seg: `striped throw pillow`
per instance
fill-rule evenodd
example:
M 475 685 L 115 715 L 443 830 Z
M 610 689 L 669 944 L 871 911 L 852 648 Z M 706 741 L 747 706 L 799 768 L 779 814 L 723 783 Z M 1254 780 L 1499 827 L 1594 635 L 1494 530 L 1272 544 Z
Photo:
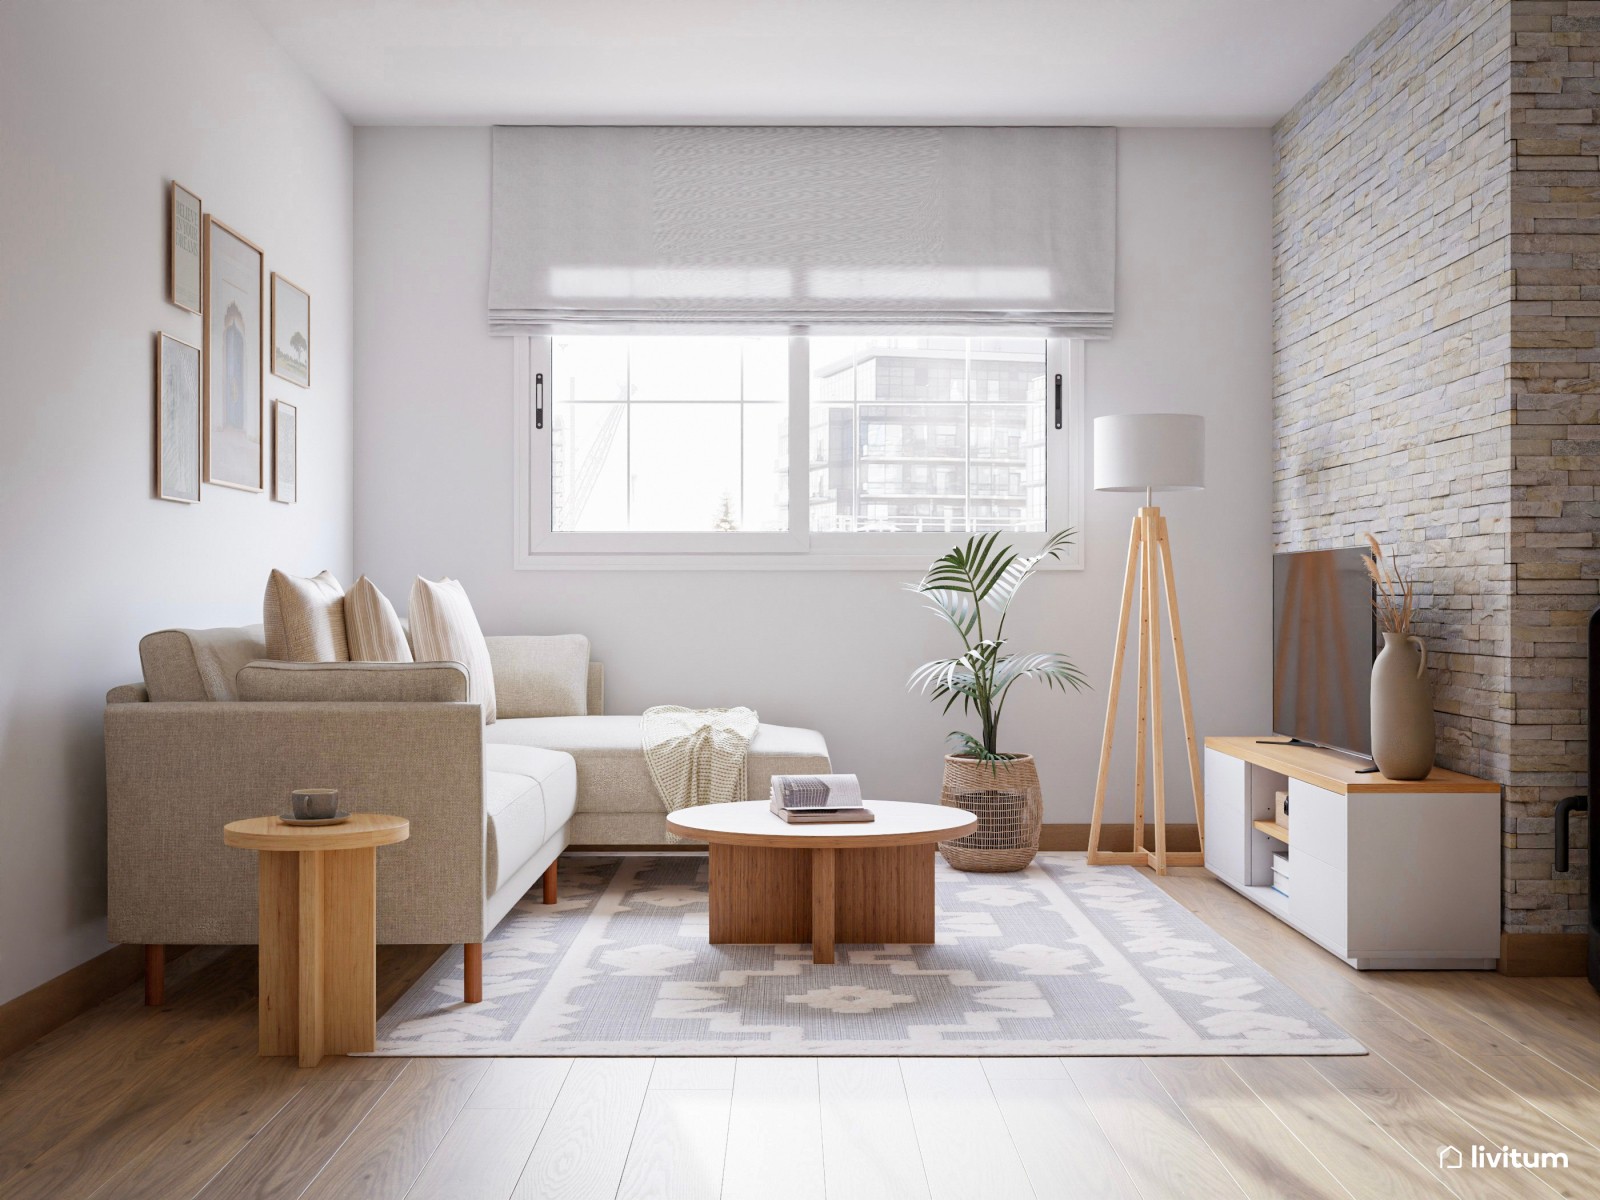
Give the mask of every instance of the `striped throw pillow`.
M 274 569 L 270 574 L 264 598 L 263 620 L 267 659 L 300 662 L 349 661 L 344 613 L 344 591 L 336 578 L 326 570 L 313 577 L 296 577 Z
M 403 627 L 391 603 L 370 579 L 363 574 L 345 595 L 344 612 L 350 660 L 360 662 L 413 662 L 413 655 Z
M 411 587 L 409 614 L 412 646 L 416 662 L 454 661 L 464 665 L 468 672 L 468 699 L 482 706 L 485 724 L 493 723 L 496 718 L 496 701 L 492 668 L 486 641 L 464 589 L 459 582 L 448 578 L 433 582 L 418 575 Z

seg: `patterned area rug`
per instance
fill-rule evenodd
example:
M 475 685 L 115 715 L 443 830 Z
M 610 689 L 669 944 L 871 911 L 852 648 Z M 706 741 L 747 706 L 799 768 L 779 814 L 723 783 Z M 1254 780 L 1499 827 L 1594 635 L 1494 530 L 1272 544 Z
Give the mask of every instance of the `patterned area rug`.
M 1046 853 L 1022 874 L 979 875 L 937 866 L 938 942 L 932 946 L 840 945 L 836 965 L 813 965 L 809 946 L 710 946 L 708 940 L 705 857 L 570 857 L 561 861 L 561 902 L 548 908 L 531 895 L 504 920 L 484 947 L 484 1002 L 463 1004 L 460 950 L 447 952 L 378 1022 L 379 1056 L 856 1055 L 929 1056 L 1076 1055 L 1328 1055 L 1365 1053 L 1361 1045 L 1132 868 L 1088 868 L 1081 854 Z

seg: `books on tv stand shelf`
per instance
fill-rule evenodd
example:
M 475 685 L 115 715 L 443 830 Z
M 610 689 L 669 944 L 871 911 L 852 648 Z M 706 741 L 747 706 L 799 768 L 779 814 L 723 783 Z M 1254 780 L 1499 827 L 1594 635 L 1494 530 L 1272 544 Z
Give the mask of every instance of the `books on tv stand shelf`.
M 1205 865 L 1218 879 L 1357 969 L 1493 969 L 1498 959 L 1500 930 L 1500 785 L 1437 767 L 1424 781 L 1398 781 L 1358 770 L 1364 764 L 1336 751 L 1241 737 L 1212 737 L 1205 740 Z M 1274 887 L 1273 857 L 1287 848 L 1291 875 Z M 1289 824 L 1278 824 L 1274 805 L 1279 791 L 1288 791 Z

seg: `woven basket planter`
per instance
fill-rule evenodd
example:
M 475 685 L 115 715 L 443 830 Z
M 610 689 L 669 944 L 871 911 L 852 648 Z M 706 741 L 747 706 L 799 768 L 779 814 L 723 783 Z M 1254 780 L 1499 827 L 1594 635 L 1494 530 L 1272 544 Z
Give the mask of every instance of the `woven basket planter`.
M 989 763 L 954 755 L 945 758 L 941 804 L 974 812 L 978 819 L 978 828 L 965 836 L 939 843 L 940 852 L 953 869 L 980 872 L 1020 871 L 1032 861 L 1038 849 L 1042 816 L 1042 797 L 1035 761 L 1030 755 Z

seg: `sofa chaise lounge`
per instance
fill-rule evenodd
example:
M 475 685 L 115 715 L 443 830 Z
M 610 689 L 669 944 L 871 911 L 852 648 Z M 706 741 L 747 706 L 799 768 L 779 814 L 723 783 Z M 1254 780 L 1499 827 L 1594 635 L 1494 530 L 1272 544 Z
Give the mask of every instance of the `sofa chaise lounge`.
M 337 787 L 346 806 L 410 819 L 411 839 L 383 850 L 378 875 L 378 942 L 385 944 L 464 944 L 466 1001 L 481 1000 L 482 941 L 541 878 L 545 903 L 556 901 L 556 859 L 565 848 L 681 846 L 665 829 L 665 810 L 644 763 L 639 716 L 603 716 L 603 670 L 589 663 L 585 716 L 504 715 L 485 727 L 479 705 L 467 702 L 467 671 L 458 663 L 288 663 L 267 661 L 261 626 L 211 630 L 168 630 L 146 636 L 139 646 L 145 683 L 115 687 L 107 695 L 108 930 L 111 941 L 146 945 L 147 1000 L 160 1004 L 163 949 L 168 944 L 255 944 L 259 932 L 252 856 L 224 847 L 220 828 L 229 821 L 283 811 L 294 787 Z M 762 724 L 749 749 L 747 773 L 751 795 L 766 794 L 772 774 L 827 772 L 830 764 L 823 736 L 814 730 Z M 487 638 L 496 678 L 529 695 L 539 689 L 509 675 L 536 669 L 529 638 Z

